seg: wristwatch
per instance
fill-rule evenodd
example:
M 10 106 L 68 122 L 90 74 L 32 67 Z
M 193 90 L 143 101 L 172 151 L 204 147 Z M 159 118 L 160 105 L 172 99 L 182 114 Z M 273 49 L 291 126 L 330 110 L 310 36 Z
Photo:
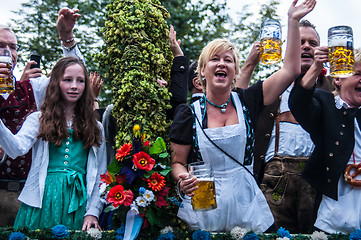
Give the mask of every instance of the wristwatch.
M 75 42 L 72 46 L 68 47 L 67 47 L 62 44 L 62 46 L 65 50 L 70 51 L 74 49 L 76 45 L 76 44 Z

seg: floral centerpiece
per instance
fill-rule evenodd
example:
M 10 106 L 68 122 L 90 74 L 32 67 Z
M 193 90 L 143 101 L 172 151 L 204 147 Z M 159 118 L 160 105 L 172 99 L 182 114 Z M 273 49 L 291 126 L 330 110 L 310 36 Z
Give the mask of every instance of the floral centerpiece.
M 139 125 L 134 125 L 133 130 L 132 143 L 126 143 L 118 149 L 114 160 L 109 166 L 106 174 L 101 175 L 101 186 L 102 198 L 108 205 L 104 212 L 114 211 L 113 221 L 116 228 L 126 223 L 127 214 L 131 212 L 141 217 L 144 220 L 143 229 L 149 226 L 162 228 L 170 223 L 176 218 L 172 211 L 171 203 L 175 200 L 169 196 L 170 185 L 171 181 L 170 176 L 171 167 L 169 166 L 170 156 L 166 149 L 165 143 L 163 139 L 158 137 L 151 146 L 146 135 L 141 132 Z

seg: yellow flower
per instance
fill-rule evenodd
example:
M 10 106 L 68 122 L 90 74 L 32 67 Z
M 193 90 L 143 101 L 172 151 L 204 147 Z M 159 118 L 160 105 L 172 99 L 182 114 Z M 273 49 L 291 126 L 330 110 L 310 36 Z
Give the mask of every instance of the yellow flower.
M 146 138 L 146 134 L 144 132 L 141 137 L 141 142 L 143 143 Z
M 136 133 L 140 130 L 140 126 L 138 124 L 134 126 L 133 129 L 133 134 L 136 135 Z

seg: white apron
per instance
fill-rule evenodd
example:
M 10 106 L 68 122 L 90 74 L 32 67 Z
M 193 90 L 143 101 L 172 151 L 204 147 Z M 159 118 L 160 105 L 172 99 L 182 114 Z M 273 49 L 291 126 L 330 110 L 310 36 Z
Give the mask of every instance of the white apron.
M 210 163 L 214 174 L 216 193 L 217 208 L 209 211 L 193 211 L 190 198 L 186 198 L 183 202 L 184 207 L 179 209 L 178 216 L 188 224 L 191 228 L 217 232 L 230 231 L 237 226 L 259 233 L 266 231 L 272 225 L 274 221 L 273 217 L 265 198 L 262 192 L 259 188 L 253 176 L 239 164 L 227 156 L 212 144 L 205 136 L 197 120 L 195 119 L 199 148 L 203 161 Z M 209 137 L 221 148 L 243 164 L 246 141 L 246 127 L 241 103 L 237 93 L 232 92 L 237 112 L 239 124 L 217 128 L 209 128 L 204 130 Z M 202 119 L 199 100 L 194 103 L 195 113 L 201 123 Z M 253 164 L 248 166 L 251 171 Z
M 345 182 L 342 174 L 338 183 L 338 201 L 335 200 L 323 195 L 316 219 L 315 226 L 316 227 L 328 233 L 340 233 L 348 234 L 356 230 L 361 228 L 361 206 L 360 202 L 361 198 L 361 187 L 355 187 Z M 361 163 L 361 133 L 360 128 L 355 117 L 354 123 L 355 129 L 355 141 L 354 152 L 357 164 Z M 353 164 L 353 157 L 351 154 L 348 164 Z M 361 180 L 360 174 L 356 179 Z

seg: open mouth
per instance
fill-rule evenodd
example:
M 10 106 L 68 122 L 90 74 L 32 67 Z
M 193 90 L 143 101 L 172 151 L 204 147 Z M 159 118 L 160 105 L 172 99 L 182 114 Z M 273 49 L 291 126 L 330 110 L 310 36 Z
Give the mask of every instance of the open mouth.
M 304 59 L 313 59 L 313 55 L 312 55 L 308 53 L 303 53 L 302 55 L 301 53 L 301 58 Z
M 72 96 L 70 97 L 74 97 L 78 96 L 78 93 L 68 93 L 68 95 Z
M 215 74 L 216 77 L 223 78 L 227 77 L 227 73 L 223 71 L 217 71 Z

